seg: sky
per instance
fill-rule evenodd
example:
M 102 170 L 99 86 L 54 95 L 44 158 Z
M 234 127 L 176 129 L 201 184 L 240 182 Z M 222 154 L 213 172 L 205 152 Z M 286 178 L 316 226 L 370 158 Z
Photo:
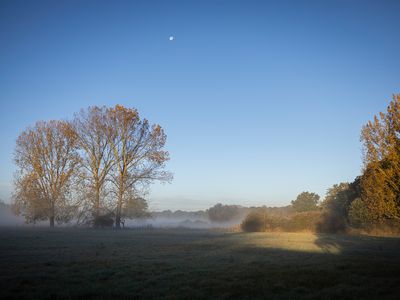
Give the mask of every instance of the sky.
M 14 172 L 13 153 L 17 137 L 24 129 L 39 120 L 69 119 L 82 108 L 94 105 L 113 106 L 117 103 L 138 109 L 142 117 L 163 127 L 168 137 L 166 148 L 172 156 L 166 168 L 175 174 L 171 184 L 154 184 L 148 197 L 151 209 L 192 210 L 205 209 L 219 202 L 226 204 L 286 206 L 302 191 L 316 192 L 323 198 L 328 188 L 336 183 L 353 180 L 362 170 L 362 145 L 359 139 L 361 127 L 376 114 L 385 109 L 393 94 L 400 93 L 400 27 L 398 20 L 400 1 L 164 1 L 10 1 L 0 0 L 0 198 L 10 202 Z

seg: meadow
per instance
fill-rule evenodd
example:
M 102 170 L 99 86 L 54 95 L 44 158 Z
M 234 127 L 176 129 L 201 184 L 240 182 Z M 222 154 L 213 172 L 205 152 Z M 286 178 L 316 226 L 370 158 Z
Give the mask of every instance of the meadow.
M 169 229 L 125 230 L 63 229 L 20 229 L 2 228 L 0 232 L 0 299 L 111 299 L 115 298 L 134 299 L 240 299 L 307 298 L 344 299 L 373 298 L 396 299 L 400 294 L 400 238 L 340 235 L 319 235 L 308 233 L 240 233 L 206 230 Z

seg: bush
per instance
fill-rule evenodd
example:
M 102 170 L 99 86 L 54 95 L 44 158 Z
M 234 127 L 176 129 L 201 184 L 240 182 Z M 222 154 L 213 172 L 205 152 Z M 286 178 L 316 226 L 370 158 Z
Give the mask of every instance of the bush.
M 93 223 L 94 227 L 99 228 L 105 228 L 109 227 L 109 228 L 113 227 L 114 223 L 113 215 L 111 214 L 105 214 L 107 215 L 102 215 L 95 218 L 94 217 Z
M 316 231 L 321 218 L 321 212 L 319 211 L 309 211 L 311 212 L 306 212 L 296 213 L 294 214 L 289 218 L 287 220 L 283 225 L 283 229 L 287 231 Z
M 349 211 L 349 221 L 351 225 L 357 228 L 366 227 L 370 220 L 370 216 L 368 208 L 363 201 L 359 198 L 357 198 L 351 203 Z
M 335 233 L 342 232 L 346 232 L 348 228 L 346 217 L 347 216 L 343 216 L 340 212 L 333 210 L 324 210 L 322 214 L 321 215 L 320 222 L 318 223 L 317 230 L 318 232 Z
M 300 213 L 295 213 L 287 217 L 281 216 L 276 216 L 267 214 L 261 210 L 250 212 L 245 219 L 241 224 L 242 230 L 246 232 L 253 232 L 274 231 L 278 230 L 285 231 L 290 231 L 294 232 L 299 231 L 316 231 L 321 218 L 321 211 L 304 212 Z
M 261 212 L 253 211 L 248 214 L 241 224 L 241 227 L 243 231 L 248 232 L 261 232 L 265 231 L 265 225 L 266 216 L 265 214 Z
M 349 216 L 349 212 L 351 204 L 355 199 L 361 195 L 360 184 L 360 178 L 356 178 L 353 183 L 342 183 L 333 185 L 328 191 L 326 195 L 325 199 L 322 204 L 323 212 L 320 224 L 318 226 L 318 231 L 323 232 L 335 233 L 336 232 L 345 232 L 350 229 L 348 225 Z

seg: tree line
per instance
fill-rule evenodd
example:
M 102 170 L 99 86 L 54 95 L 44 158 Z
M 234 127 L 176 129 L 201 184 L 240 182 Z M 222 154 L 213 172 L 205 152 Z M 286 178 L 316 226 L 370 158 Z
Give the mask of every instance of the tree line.
M 312 230 L 326 232 L 344 232 L 352 228 L 369 230 L 374 229 L 382 229 L 400 233 L 400 95 L 394 95 L 385 112 L 381 112 L 363 126 L 360 138 L 363 145 L 363 165 L 362 174 L 354 179 L 352 183 L 344 182 L 333 185 L 327 192 L 324 200 L 320 203 L 320 196 L 314 193 L 308 192 L 301 193 L 292 202 L 285 215 L 276 215 L 262 208 L 257 209 L 249 213 L 242 224 L 243 229 L 249 231 L 262 231 L 270 229 L 281 229 Z
M 100 225 L 104 218 L 112 219 L 117 229 L 121 227 L 125 218 L 140 216 L 146 214 L 147 204 L 143 197 L 152 181 L 166 182 L 172 180 L 172 174 L 165 170 L 165 165 L 169 158 L 169 153 L 165 149 L 166 135 L 160 125 L 156 124 L 151 125 L 148 120 L 141 118 L 137 110 L 119 105 L 114 107 L 90 107 L 75 114 L 73 119 L 68 121 L 61 120 L 39 121 L 34 126 L 26 128 L 17 139 L 14 158 L 17 168 L 14 183 L 13 206 L 16 213 L 23 215 L 28 222 L 35 222 L 39 220 L 48 220 L 51 227 L 58 223 L 67 222 L 73 218 L 82 223 Z
M 360 139 L 363 145 L 363 165 L 362 174 L 355 179 L 352 183 L 344 183 L 334 186 L 328 193 L 329 198 L 324 207 L 325 213 L 333 219 L 333 215 L 341 216 L 343 225 L 349 224 L 354 227 L 362 228 L 383 227 L 400 228 L 400 95 L 394 95 L 385 112 L 381 112 L 363 126 L 361 133 Z
M 116 228 L 120 228 L 126 218 L 147 216 L 147 202 L 143 197 L 152 181 L 171 181 L 172 175 L 164 169 L 170 154 L 165 150 L 166 136 L 162 128 L 158 124 L 150 125 L 146 119 L 142 119 L 136 109 L 116 105 L 115 107 L 90 107 L 75 114 L 71 121 L 54 120 L 45 122 L 41 121 L 23 131 L 17 139 L 14 158 L 18 169 L 15 175 L 15 192 L 13 196 L 13 205 L 16 212 L 25 216 L 27 221 L 49 220 L 50 226 L 76 218 L 78 222 L 101 226 L 104 220 L 112 220 Z M 400 228 L 400 95 L 394 95 L 386 110 L 377 115 L 362 128 L 361 139 L 363 146 L 363 173 L 352 182 L 335 184 L 328 191 L 322 203 L 318 194 L 303 191 L 289 206 L 279 210 L 268 209 L 264 212 L 261 208 L 245 209 L 241 207 L 218 204 L 207 211 L 210 221 L 227 222 L 233 219 L 242 218 L 245 211 L 251 221 L 254 218 L 264 225 L 270 220 L 271 226 L 281 226 L 280 218 L 286 222 L 287 216 L 291 214 L 295 219 L 296 226 L 303 222 L 321 231 L 346 231 L 348 227 L 363 228 L 386 225 Z M 315 222 L 309 223 L 310 217 Z

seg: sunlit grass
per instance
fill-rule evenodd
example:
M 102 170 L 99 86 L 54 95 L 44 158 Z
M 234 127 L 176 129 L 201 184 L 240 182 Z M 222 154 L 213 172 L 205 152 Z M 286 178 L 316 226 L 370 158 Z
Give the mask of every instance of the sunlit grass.
M 158 299 L 197 298 L 207 299 L 224 298 L 230 299 L 287 298 L 342 298 L 359 298 L 384 295 L 393 297 L 400 292 L 400 253 L 400 239 L 334 235 L 319 235 L 308 233 L 236 233 L 190 230 L 153 230 L 149 231 L 129 230 L 116 231 L 106 230 L 0 230 L 0 298 L 24 299 L 29 298 L 51 299 L 56 298 L 106 298 L 129 297 Z
M 315 253 L 322 253 L 339 254 L 341 250 L 340 244 L 334 242 L 335 237 L 331 235 L 331 243 L 323 246 L 318 244 L 319 236 L 313 233 L 242 233 L 238 238 L 239 241 L 250 246 L 264 248 L 288 250 L 289 251 L 297 251 Z

